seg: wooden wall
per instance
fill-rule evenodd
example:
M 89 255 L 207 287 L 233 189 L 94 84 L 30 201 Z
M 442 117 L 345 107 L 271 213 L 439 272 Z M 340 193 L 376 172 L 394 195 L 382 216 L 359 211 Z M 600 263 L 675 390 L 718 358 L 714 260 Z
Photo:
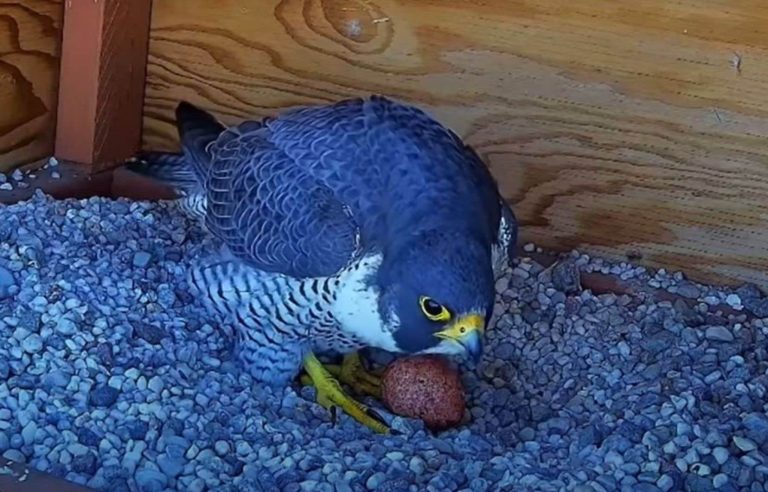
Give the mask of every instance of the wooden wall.
M 53 153 L 60 41 L 63 12 L 62 0 L 0 0 L 0 172 L 48 158 Z
M 213 110 L 226 121 L 271 114 L 284 107 L 379 92 L 423 105 L 461 134 L 483 154 L 523 222 L 523 238 L 557 250 L 575 248 L 616 258 L 640 253 L 645 264 L 686 270 L 696 279 L 729 283 L 749 280 L 768 286 L 768 2 L 757 0 L 646 0 L 638 3 L 601 0 L 271 0 L 257 3 L 250 0 L 155 0 L 151 35 L 144 140 L 146 148 L 176 148 L 171 112 L 179 99 L 189 99 Z

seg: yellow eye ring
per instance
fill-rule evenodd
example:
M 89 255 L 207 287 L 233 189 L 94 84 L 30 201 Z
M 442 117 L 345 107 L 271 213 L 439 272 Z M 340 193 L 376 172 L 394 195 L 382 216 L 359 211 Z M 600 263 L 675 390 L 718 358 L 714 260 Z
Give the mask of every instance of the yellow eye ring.
M 448 321 L 451 317 L 451 315 L 447 308 L 427 296 L 421 296 L 419 300 L 419 304 L 423 313 L 429 320 L 439 322 Z

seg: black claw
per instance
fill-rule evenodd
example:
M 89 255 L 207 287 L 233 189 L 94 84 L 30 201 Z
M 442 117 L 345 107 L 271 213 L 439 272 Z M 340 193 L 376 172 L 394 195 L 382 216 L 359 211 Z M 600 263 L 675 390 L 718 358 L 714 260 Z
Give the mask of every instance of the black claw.
M 335 427 L 337 423 L 337 407 L 335 406 L 331 406 L 329 410 L 330 412 L 331 422 L 333 427 L 334 426 Z
M 373 419 L 376 420 L 385 425 L 388 425 L 386 421 L 382 418 L 380 414 L 373 410 L 373 409 L 366 407 L 366 414 Z

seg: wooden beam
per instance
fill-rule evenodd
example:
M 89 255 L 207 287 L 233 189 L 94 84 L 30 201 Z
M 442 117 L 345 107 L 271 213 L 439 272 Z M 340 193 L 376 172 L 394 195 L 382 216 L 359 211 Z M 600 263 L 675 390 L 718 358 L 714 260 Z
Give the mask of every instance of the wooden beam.
M 140 149 L 142 115 L 151 6 L 151 0 L 65 0 L 55 156 L 59 159 L 85 164 L 92 172 L 111 167 L 136 153 Z
M 45 491 L 68 492 L 95 492 L 94 489 L 79 485 L 54 476 L 38 471 L 27 465 L 2 457 L 0 460 L 4 468 L 3 473 L 0 473 L 0 491 L 5 492 L 38 492 Z

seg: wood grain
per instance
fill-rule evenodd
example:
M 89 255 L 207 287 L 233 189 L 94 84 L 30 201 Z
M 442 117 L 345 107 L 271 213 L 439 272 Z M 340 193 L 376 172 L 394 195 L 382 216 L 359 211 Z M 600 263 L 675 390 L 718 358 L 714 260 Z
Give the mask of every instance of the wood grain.
M 55 151 L 57 158 L 85 164 L 92 172 L 115 166 L 136 153 L 141 147 L 141 132 L 151 0 L 108 0 L 75 2 L 68 0 L 65 5 L 65 17 L 62 47 L 61 72 L 59 84 L 58 126 Z
M 16 1 L 0 0 L 0 172 L 35 162 L 50 156 L 53 151 L 55 124 L 56 94 L 58 75 L 62 6 L 61 0 L 28 0 Z
M 212 110 L 230 124 L 243 117 L 269 115 L 286 107 L 378 92 L 420 104 L 456 130 L 481 152 L 523 221 L 522 239 L 558 250 L 575 248 L 621 260 L 629 251 L 642 253 L 642 264 L 685 270 L 695 279 L 728 283 L 751 281 L 768 287 L 768 106 L 768 3 L 757 0 L 651 0 L 640 2 L 546 0 L 421 0 L 272 0 L 257 8 L 248 0 L 163 0 L 154 4 L 149 57 L 144 140 L 145 148 L 177 148 L 171 110 L 180 99 L 188 99 Z

